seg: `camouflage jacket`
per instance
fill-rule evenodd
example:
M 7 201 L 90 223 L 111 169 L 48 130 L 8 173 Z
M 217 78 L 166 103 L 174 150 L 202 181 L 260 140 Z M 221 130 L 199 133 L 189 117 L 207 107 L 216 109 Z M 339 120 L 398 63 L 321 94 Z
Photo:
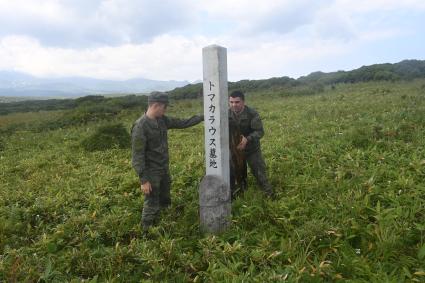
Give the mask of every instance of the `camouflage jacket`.
M 239 130 L 242 135 L 246 137 L 248 141 L 247 145 L 245 149 L 245 153 L 248 154 L 252 153 L 260 149 L 260 140 L 264 135 L 264 131 L 262 122 L 260 116 L 256 110 L 245 105 L 244 110 L 238 114 L 234 112 L 229 109 L 229 131 Z
M 132 165 L 139 177 L 142 184 L 151 179 L 150 177 L 154 175 L 169 174 L 169 164 L 168 143 L 167 130 L 175 128 L 186 128 L 197 124 L 203 121 L 203 116 L 195 115 L 188 119 L 181 119 L 164 116 L 155 120 L 149 118 L 145 115 L 142 115 L 133 125 L 131 133 L 132 137 Z

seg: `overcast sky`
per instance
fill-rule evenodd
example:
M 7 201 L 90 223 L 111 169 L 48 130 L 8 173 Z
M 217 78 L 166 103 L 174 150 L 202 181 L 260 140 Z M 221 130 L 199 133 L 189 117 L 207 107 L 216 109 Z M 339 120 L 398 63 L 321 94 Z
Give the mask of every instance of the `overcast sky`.
M 212 43 L 227 47 L 229 81 L 287 76 L 295 78 L 320 70 L 326 72 L 352 69 L 376 63 L 394 63 L 406 59 L 425 59 L 425 0 L 254 0 L 209 0 L 0 0 L 0 70 L 14 70 L 42 77 L 81 76 L 120 80 L 138 77 L 159 80 L 202 80 L 202 48 Z

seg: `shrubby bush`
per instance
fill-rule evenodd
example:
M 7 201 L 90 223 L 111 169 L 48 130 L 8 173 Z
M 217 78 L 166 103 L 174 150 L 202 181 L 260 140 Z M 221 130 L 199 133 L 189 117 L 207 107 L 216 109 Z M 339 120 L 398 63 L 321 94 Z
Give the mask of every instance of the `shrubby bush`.
M 46 111 L 71 109 L 76 107 L 75 99 L 48 99 L 46 100 L 29 100 L 14 102 L 4 103 L 0 103 L 0 115 L 6 115 L 11 113 L 28 112 Z
M 65 112 L 62 116 L 56 119 L 40 123 L 38 125 L 34 125 L 34 131 L 39 132 L 54 130 L 61 128 L 86 124 L 89 122 L 93 122 L 97 121 L 108 120 L 115 116 L 119 111 L 117 108 L 112 107 L 101 104 L 99 105 L 94 104 L 92 105 L 85 105 L 78 108 L 72 111 Z
M 171 99 L 189 99 L 193 98 L 202 97 L 203 92 L 203 88 L 202 83 L 199 83 L 195 84 L 189 84 L 185 86 L 176 88 L 173 90 L 168 92 L 168 94 Z
M 101 126 L 96 130 L 94 134 L 86 138 L 81 142 L 81 146 L 87 151 L 101 151 L 113 148 L 129 148 L 131 139 L 129 134 L 125 128 L 122 124 L 111 124 L 109 125 Z
M 411 142 L 413 141 L 415 137 L 415 132 L 416 134 L 417 130 L 414 124 L 410 123 L 402 123 L 396 128 L 397 138 L 406 142 Z
M 147 106 L 147 96 L 143 96 L 137 95 L 139 96 L 133 95 L 128 95 L 126 96 L 117 97 L 109 98 L 106 102 L 106 104 L 113 106 L 118 107 L 121 109 L 133 108 L 137 107 L 146 108 Z
M 90 95 L 74 99 L 58 99 L 36 100 L 5 103 L 0 103 L 0 115 L 4 115 L 12 113 L 23 112 L 34 112 L 41 111 L 60 110 L 83 109 L 98 109 L 102 104 L 106 107 L 117 109 L 121 109 L 139 107 L 146 107 L 147 103 L 147 96 L 141 95 L 130 95 L 118 97 L 106 97 L 98 95 Z
M 94 103 L 92 104 L 85 105 L 78 108 L 74 111 L 68 113 L 71 114 L 67 118 L 74 121 L 74 123 L 79 124 L 83 124 L 92 121 L 96 121 L 110 118 L 110 117 L 114 116 L 121 110 L 120 107 L 112 105 Z
M 375 134 L 367 127 L 356 127 L 349 132 L 347 136 L 348 140 L 348 142 L 352 144 L 354 147 L 361 148 L 365 148 L 369 146 L 374 140 L 373 134 Z
M 287 96 L 292 96 L 311 95 L 318 94 L 324 92 L 325 88 L 323 84 L 317 83 L 313 83 L 306 85 L 302 85 L 295 87 L 289 88 L 282 90 L 282 94 L 283 93 Z
M 9 136 L 13 134 L 17 129 L 23 126 L 22 124 L 14 124 L 1 128 L 0 129 L 0 135 L 4 137 L 5 136 Z
M 78 106 L 86 104 L 96 103 L 100 103 L 106 100 L 106 98 L 100 95 L 87 95 L 89 96 L 80 97 L 76 99 L 75 100 L 75 104 Z
M 380 144 L 383 142 L 392 142 L 398 140 L 406 142 L 412 142 L 415 140 L 418 126 L 417 127 L 415 124 L 403 122 L 395 128 L 391 129 L 385 129 L 380 125 L 374 125 L 373 127 L 365 126 L 359 126 L 354 128 L 346 134 L 347 143 L 355 147 L 364 149 L 375 144 Z
M 65 112 L 60 118 L 41 123 L 33 127 L 35 131 L 39 132 L 74 126 L 82 125 L 91 122 L 108 121 L 115 117 L 118 113 L 124 109 L 139 107 L 144 109 L 147 105 L 147 96 L 142 96 L 130 95 L 125 97 L 107 98 L 107 99 L 101 96 L 90 96 L 79 98 L 77 103 L 79 106 L 73 110 Z

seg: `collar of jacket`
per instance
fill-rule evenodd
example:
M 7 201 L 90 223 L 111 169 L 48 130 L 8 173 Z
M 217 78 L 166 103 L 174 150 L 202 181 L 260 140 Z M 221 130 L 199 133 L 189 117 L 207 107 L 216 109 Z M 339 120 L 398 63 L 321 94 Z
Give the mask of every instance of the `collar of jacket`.
M 232 116 L 239 119 L 240 118 L 246 116 L 248 111 L 248 107 L 249 106 L 245 105 L 243 110 L 241 112 L 237 113 L 233 111 L 230 109 L 229 109 Z
M 147 123 L 149 127 L 154 128 L 159 128 L 159 124 L 158 123 L 160 119 L 163 119 L 163 117 L 155 119 L 152 119 L 147 116 L 145 112 L 145 117 L 146 123 Z

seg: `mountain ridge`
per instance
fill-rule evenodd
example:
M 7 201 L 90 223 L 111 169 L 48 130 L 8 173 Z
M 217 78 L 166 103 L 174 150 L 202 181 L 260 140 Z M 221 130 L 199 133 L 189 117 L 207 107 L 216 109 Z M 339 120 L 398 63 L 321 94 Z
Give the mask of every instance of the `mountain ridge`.
M 45 97 L 54 98 L 52 97 L 66 98 L 79 97 L 89 95 L 106 95 L 117 94 L 140 93 L 148 93 L 152 91 L 167 91 L 189 84 L 189 81 L 177 81 L 173 80 L 167 81 L 152 80 L 143 78 L 134 78 L 126 80 L 109 80 L 84 77 L 40 78 L 25 73 L 13 71 L 0 71 L 0 96 L 35 97 Z

